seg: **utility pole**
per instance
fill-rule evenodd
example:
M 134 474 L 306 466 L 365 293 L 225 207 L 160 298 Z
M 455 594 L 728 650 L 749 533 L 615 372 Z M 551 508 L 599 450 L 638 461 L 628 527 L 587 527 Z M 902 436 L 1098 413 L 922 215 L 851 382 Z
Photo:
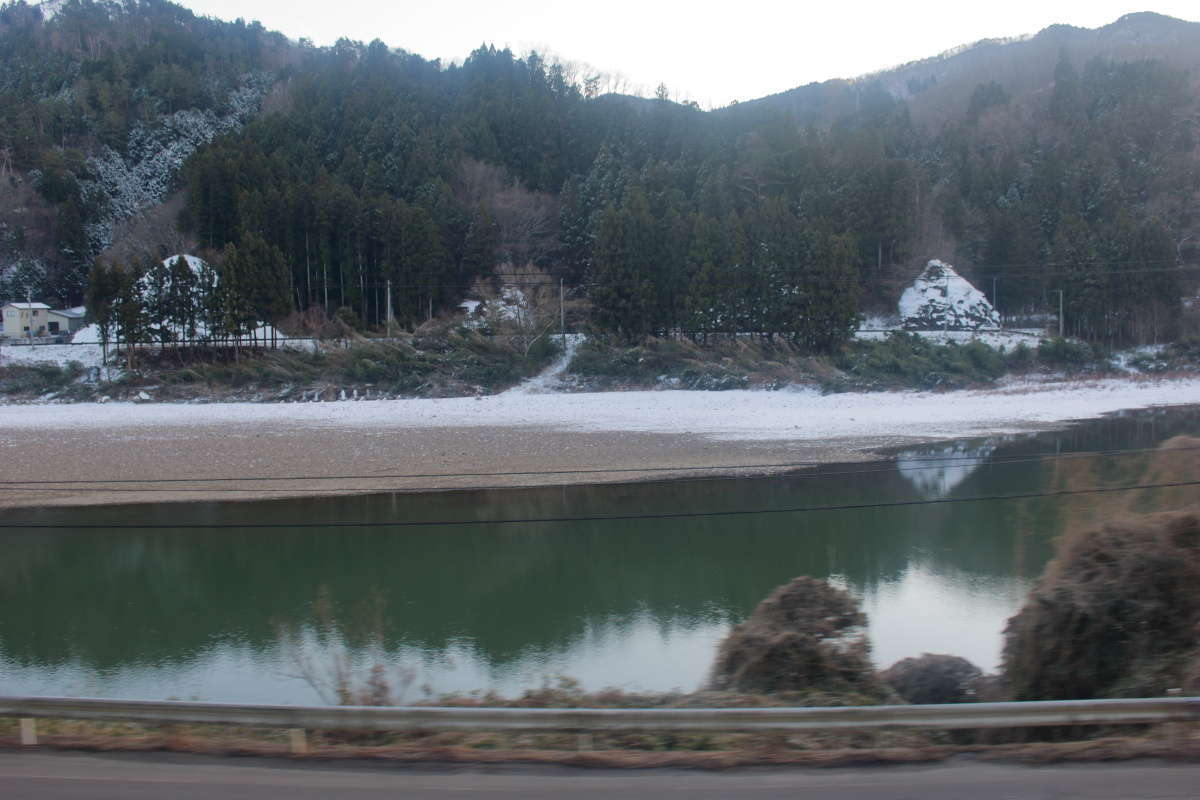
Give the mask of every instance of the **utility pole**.
M 389 278 L 386 283 L 387 300 L 386 307 L 386 312 L 387 334 L 390 339 L 392 335 L 392 325 L 393 315 L 392 302 L 391 281 Z
M 1063 296 L 1063 289 L 1056 290 L 1059 295 L 1059 310 L 1058 314 L 1059 330 L 1059 337 L 1060 339 L 1064 338 L 1064 324 L 1063 309 L 1064 305 Z
M 951 306 L 949 302 L 949 274 L 944 274 L 944 282 L 943 297 L 946 301 L 945 306 L 944 319 L 943 326 L 944 332 L 948 332 L 949 328 L 950 314 Z
M 999 322 L 999 326 L 1002 330 L 1004 326 L 998 306 L 998 296 L 997 277 L 994 275 L 992 279 L 993 283 L 993 292 L 991 302 L 997 318 Z
M 565 330 L 564 290 L 564 279 L 560 276 L 560 290 L 559 294 L 560 306 L 560 331 L 564 348 L 566 347 Z
M 35 346 L 34 335 L 34 313 L 31 298 L 31 290 L 27 289 L 27 307 L 26 312 L 28 319 L 29 344 L 31 349 Z

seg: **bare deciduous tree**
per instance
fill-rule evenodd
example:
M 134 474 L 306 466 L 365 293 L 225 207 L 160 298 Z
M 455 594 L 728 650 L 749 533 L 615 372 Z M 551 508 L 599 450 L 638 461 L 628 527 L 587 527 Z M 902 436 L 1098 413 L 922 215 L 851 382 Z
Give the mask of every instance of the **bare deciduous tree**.
M 465 205 L 485 208 L 496 222 L 499 234 L 498 253 L 500 260 L 520 265 L 530 262 L 541 263 L 558 245 L 558 201 L 553 195 L 529 190 L 518 180 L 510 176 L 505 168 L 470 159 L 463 159 L 454 187 L 456 194 Z

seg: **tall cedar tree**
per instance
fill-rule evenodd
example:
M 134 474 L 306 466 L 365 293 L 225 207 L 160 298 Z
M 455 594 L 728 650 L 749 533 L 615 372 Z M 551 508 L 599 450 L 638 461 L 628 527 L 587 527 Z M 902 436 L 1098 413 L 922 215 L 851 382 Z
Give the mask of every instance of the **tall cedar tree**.
M 632 187 L 627 194 L 620 209 L 609 207 L 602 216 L 596 241 L 594 275 L 589 295 L 595 306 L 594 321 L 600 329 L 627 343 L 638 342 L 652 331 L 655 316 L 654 261 L 656 227 L 644 195 L 638 187 Z

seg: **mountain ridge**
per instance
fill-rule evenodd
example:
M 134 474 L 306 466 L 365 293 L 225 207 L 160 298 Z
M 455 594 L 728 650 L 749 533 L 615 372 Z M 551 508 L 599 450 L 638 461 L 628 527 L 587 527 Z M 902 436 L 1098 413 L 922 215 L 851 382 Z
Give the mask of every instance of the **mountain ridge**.
M 1113 22 L 1092 29 L 1064 24 L 1051 25 L 1034 34 L 1011 38 L 988 38 L 955 47 L 933 56 L 866 73 L 859 76 L 810 83 L 715 110 L 719 112 L 771 107 L 787 111 L 804 123 L 832 124 L 838 115 L 847 115 L 861 89 L 879 85 L 892 99 L 910 101 L 916 99 L 958 73 L 996 80 L 992 68 L 998 63 L 1015 61 L 1014 53 L 1023 49 L 1035 50 L 1049 44 L 1058 49 L 1069 47 L 1076 49 L 1072 56 L 1082 62 L 1100 53 L 1123 60 L 1162 56 L 1161 45 L 1172 44 L 1171 61 L 1191 70 L 1200 65 L 1200 23 L 1146 11 L 1127 13 Z M 931 99 L 927 96 L 913 104 L 914 118 L 923 119 L 921 102 Z M 1027 84 L 1026 69 L 1011 76 Z M 1005 63 L 1002 72 L 1011 72 L 1011 65 Z M 1034 62 L 1039 64 L 1045 61 L 1044 55 Z M 830 97 L 841 99 L 836 105 Z

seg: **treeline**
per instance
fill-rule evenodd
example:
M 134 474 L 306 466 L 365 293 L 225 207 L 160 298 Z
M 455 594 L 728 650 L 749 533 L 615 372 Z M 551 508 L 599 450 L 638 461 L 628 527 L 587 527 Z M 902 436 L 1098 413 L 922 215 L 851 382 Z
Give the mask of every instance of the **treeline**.
M 998 279 L 1001 309 L 1056 305 L 1057 290 L 1065 292 L 1066 327 L 1075 335 L 1112 344 L 1160 341 L 1177 335 L 1180 315 L 1182 248 L 1197 220 L 1194 209 L 1200 178 L 1196 157 L 1196 96 L 1186 74 L 1155 61 L 1116 63 L 1095 58 L 1079 70 L 1065 53 L 1060 59 L 1045 96 L 1016 101 L 995 84 L 977 87 L 967 119 L 944 130 L 936 145 L 943 184 L 938 198 L 945 226 L 958 241 L 962 257 L 977 277 Z
M 188 167 L 186 224 L 212 247 L 251 232 L 279 246 L 291 266 L 297 305 L 349 306 L 370 325 L 381 320 L 380 288 L 392 282 L 398 316 L 411 322 L 452 304 L 495 262 L 525 258 L 587 290 L 596 327 L 630 341 L 649 335 L 687 335 L 697 339 L 735 332 L 787 337 L 814 348 L 832 348 L 851 332 L 860 296 L 880 297 L 880 282 L 896 283 L 932 236 L 957 243 L 955 257 L 1005 312 L 1054 310 L 1061 289 L 1070 331 L 1112 345 L 1170 338 L 1178 331 L 1180 280 L 1169 227 L 1190 224 L 1186 202 L 1196 178 L 1178 109 L 1191 103 L 1181 74 L 1154 63 L 1090 63 L 1079 75 L 1064 57 L 1050 98 L 1017 103 L 997 83 L 979 85 L 958 122 L 932 136 L 912 126 L 905 105 L 882 92 L 865 92 L 856 111 L 829 129 L 800 128 L 785 114 L 768 109 L 734 116 L 709 114 L 665 99 L 589 97 L 563 66 L 484 47 L 450 69 L 386 47 L 345 42 L 323 53 L 324 66 L 294 81 L 292 108 L 267 117 L 197 155 Z M 558 203 L 557 219 L 537 247 L 499 234 L 492 196 L 464 190 L 463 165 L 496 164 L 505 184 Z M 1014 138 L 1011 117 L 1033 114 L 1040 122 Z M 1083 227 L 1095 242 L 1083 250 L 1067 247 Z
M 289 111 L 270 114 L 192 157 L 185 171 L 187 205 L 180 222 L 210 248 L 252 233 L 279 247 L 290 265 L 297 306 L 349 307 L 369 325 L 381 323 L 385 307 L 379 295 L 391 282 L 396 317 L 410 323 L 457 302 L 477 278 L 488 276 L 497 261 L 542 267 L 587 290 L 597 327 L 628 338 L 673 332 L 699 337 L 744 331 L 787 336 L 822 347 L 844 338 L 857 311 L 855 274 L 863 263 L 879 268 L 906 257 L 915 226 L 916 171 L 885 145 L 885 131 L 906 125 L 901 111 L 885 109 L 878 129 L 799 135 L 785 118 L 769 120 L 750 135 L 667 98 L 590 98 L 561 66 L 485 46 L 460 65 L 446 69 L 376 43 L 366 46 L 343 43 L 321 55 L 327 65 L 294 80 Z M 494 163 L 500 179 L 480 191 L 471 173 Z
M 261 323 L 277 323 L 289 315 L 293 307 L 289 297 L 288 271 L 280 251 L 257 237 L 249 236 L 238 246 L 229 243 L 222 251 L 215 266 L 200 260 L 193 262 L 182 256 L 165 260 L 150 257 L 128 264 L 96 262 L 89 273 L 86 307 L 99 329 L 103 347 L 117 341 L 126 347 L 126 354 L 132 366 L 138 345 L 147 344 L 188 349 L 199 346 L 257 344 Z M 274 331 L 262 332 L 263 344 L 273 343 Z

